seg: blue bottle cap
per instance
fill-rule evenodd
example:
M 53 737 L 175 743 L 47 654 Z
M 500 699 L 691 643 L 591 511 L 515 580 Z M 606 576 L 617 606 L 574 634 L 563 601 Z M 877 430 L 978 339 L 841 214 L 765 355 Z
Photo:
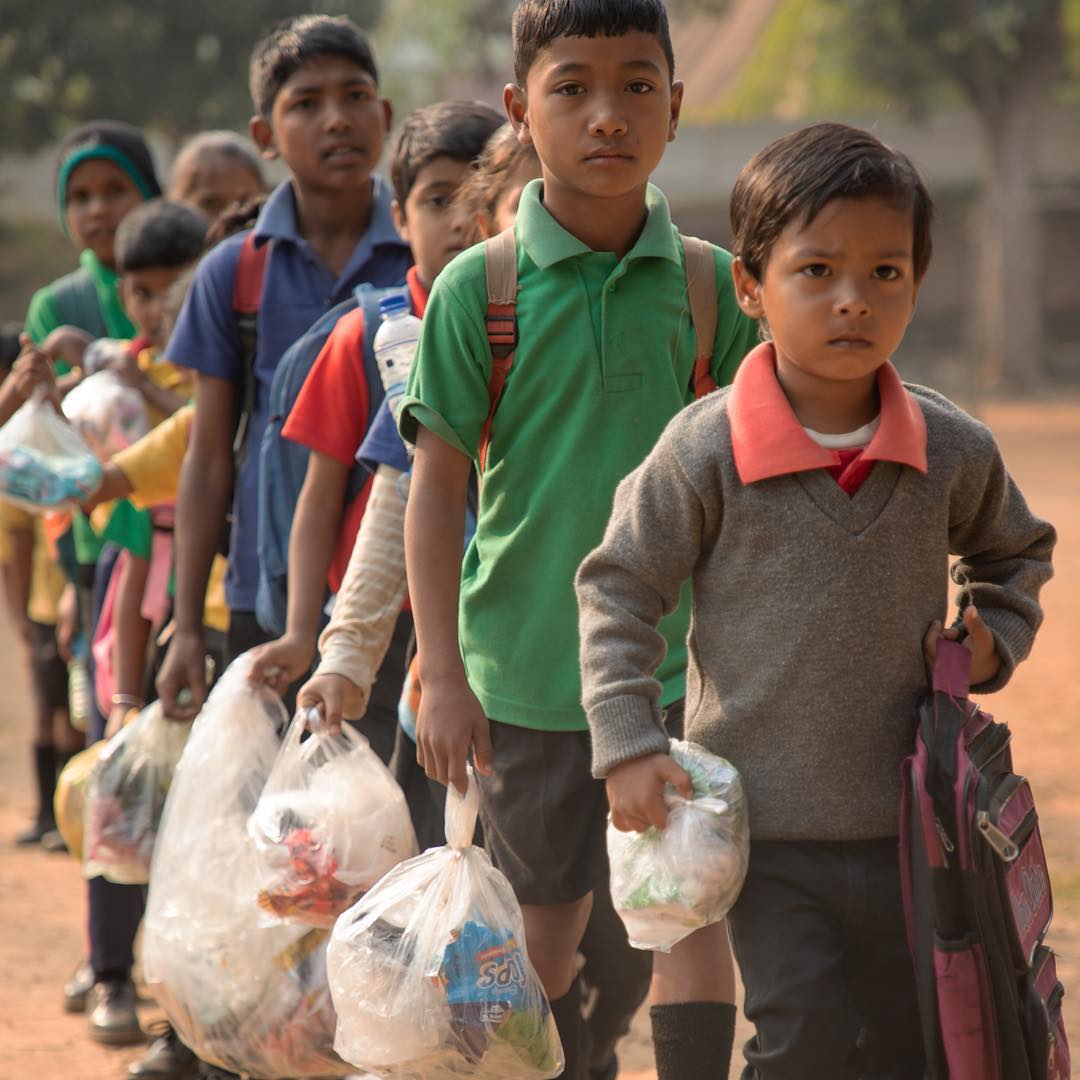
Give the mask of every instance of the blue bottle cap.
M 379 303 L 379 307 L 380 315 L 385 318 L 408 311 L 410 306 L 407 298 L 402 293 L 396 293 L 380 298 Z

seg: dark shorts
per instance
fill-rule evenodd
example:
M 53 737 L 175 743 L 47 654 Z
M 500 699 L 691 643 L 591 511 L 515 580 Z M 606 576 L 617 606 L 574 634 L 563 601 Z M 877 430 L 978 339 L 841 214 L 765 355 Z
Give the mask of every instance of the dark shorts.
M 521 904 L 541 906 L 569 904 L 582 898 L 607 877 L 606 827 L 608 811 L 604 781 L 592 778 L 589 732 L 585 731 L 547 732 L 491 721 L 495 773 L 489 777 L 477 777 L 481 793 L 480 818 L 484 834 L 484 844 L 495 865 L 505 874 Z M 674 735 L 682 732 L 682 700 L 667 709 L 667 724 Z
M 57 641 L 55 626 L 31 622 L 33 649 L 33 676 L 35 689 L 39 699 L 50 713 L 60 710 L 66 710 L 68 706 L 68 676 L 66 664 L 60 656 Z

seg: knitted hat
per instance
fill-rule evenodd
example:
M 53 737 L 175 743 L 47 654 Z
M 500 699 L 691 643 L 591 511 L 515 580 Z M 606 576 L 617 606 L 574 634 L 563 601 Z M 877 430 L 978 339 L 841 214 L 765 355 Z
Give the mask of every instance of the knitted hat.
M 67 189 L 72 172 L 83 162 L 92 159 L 106 159 L 122 169 L 145 199 L 157 197 L 162 194 L 150 150 L 142 133 L 133 126 L 118 121 L 91 121 L 74 129 L 62 142 L 59 151 L 56 182 L 57 201 L 62 228 L 67 232 L 66 223 Z

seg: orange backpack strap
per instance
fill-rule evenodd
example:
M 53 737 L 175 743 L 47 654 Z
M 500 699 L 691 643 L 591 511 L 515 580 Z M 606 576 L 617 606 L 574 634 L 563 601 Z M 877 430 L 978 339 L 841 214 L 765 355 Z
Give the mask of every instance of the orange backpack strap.
M 696 339 L 693 385 L 695 398 L 700 398 L 718 388 L 711 371 L 718 316 L 716 263 L 712 245 L 696 237 L 680 236 L 684 251 L 688 302 Z
M 485 468 L 494 417 L 503 392 L 507 377 L 512 367 L 518 339 L 516 300 L 518 284 L 516 238 L 512 227 L 485 242 L 484 247 L 488 301 L 485 321 L 492 358 L 492 366 L 489 387 L 489 411 L 481 432 L 478 450 L 479 471 L 481 476 Z

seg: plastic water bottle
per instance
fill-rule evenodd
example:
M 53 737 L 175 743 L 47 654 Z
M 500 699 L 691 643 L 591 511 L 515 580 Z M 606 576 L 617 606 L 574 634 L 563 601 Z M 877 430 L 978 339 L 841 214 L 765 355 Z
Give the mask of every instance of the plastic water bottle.
M 419 338 L 421 321 L 411 313 L 409 301 L 404 295 L 394 294 L 380 299 L 379 306 L 382 322 L 374 338 L 374 352 L 382 380 L 389 408 L 396 419 L 397 409 L 405 390 Z

